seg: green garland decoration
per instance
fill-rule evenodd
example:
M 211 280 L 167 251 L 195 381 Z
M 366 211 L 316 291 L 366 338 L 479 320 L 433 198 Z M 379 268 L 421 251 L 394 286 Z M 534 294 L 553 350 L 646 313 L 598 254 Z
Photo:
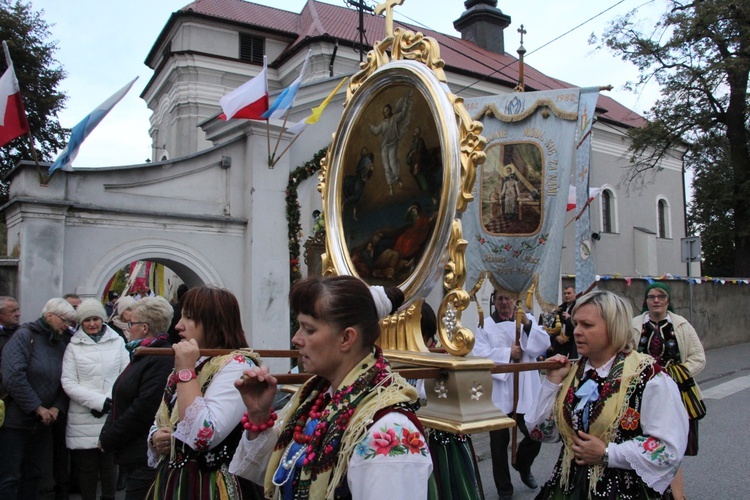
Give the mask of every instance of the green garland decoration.
M 319 171 L 321 167 L 320 162 L 327 152 L 329 146 L 326 146 L 313 155 L 312 159 L 297 167 L 290 173 L 285 195 L 288 228 L 290 279 L 290 286 L 298 280 L 302 278 L 299 262 L 300 254 L 300 240 L 302 236 L 302 230 L 300 222 L 301 213 L 297 190 L 300 183 Z M 291 337 L 295 333 L 297 326 L 296 318 L 290 318 L 291 330 Z

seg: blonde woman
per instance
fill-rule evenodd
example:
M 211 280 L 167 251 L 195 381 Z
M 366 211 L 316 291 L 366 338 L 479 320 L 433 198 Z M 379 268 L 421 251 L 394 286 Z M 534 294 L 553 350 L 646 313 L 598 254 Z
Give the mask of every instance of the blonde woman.
M 659 499 L 668 487 L 678 468 L 684 453 L 688 427 L 686 414 L 676 385 L 651 357 L 633 351 L 634 344 L 631 329 L 632 309 L 627 301 L 610 292 L 595 291 L 581 297 L 573 310 L 574 336 L 580 358 L 576 363 L 559 354 L 549 359 L 559 362 L 559 368 L 549 369 L 538 395 L 525 417 L 532 437 L 547 442 L 563 441 L 563 446 L 552 475 L 539 494 L 538 499 L 620 498 Z

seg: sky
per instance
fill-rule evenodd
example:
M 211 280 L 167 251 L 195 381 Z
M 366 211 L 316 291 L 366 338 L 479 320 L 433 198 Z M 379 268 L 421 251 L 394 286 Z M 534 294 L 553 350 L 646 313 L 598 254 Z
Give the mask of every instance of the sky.
M 58 88 L 68 95 L 66 109 L 59 114 L 60 125 L 69 129 L 134 77 L 139 77 L 127 96 L 115 107 L 83 143 L 73 167 L 88 167 L 139 164 L 151 157 L 150 139 L 148 135 L 150 111 L 140 95 L 154 72 L 143 63 L 153 44 L 172 13 L 190 3 L 186 0 L 131 0 L 124 2 L 93 0 L 29 0 L 35 11 L 44 10 L 44 19 L 50 24 L 51 40 L 58 42 L 56 58 L 68 75 Z M 520 41 L 517 30 L 522 23 L 525 30 L 526 63 L 550 76 L 578 86 L 612 85 L 614 89 L 608 95 L 639 113 L 646 112 L 658 97 L 658 88 L 653 84 L 637 95 L 625 90 L 624 85 L 638 76 L 635 68 L 605 49 L 598 50 L 587 42 L 592 34 L 600 36 L 610 21 L 634 9 L 652 26 L 666 7 L 666 0 L 603 0 L 599 2 L 588 0 L 499 0 L 498 8 L 511 17 L 511 24 L 505 31 L 505 50 L 514 52 Z M 452 25 L 465 9 L 463 0 L 405 0 L 404 5 L 396 8 L 395 19 L 459 37 Z M 307 0 L 257 0 L 253 2 L 299 13 Z M 344 6 L 345 0 L 324 0 L 328 3 Z

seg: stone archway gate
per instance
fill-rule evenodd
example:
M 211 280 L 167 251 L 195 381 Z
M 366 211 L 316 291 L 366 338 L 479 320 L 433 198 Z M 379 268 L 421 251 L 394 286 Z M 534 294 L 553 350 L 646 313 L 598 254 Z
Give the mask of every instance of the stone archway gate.
M 73 291 L 84 297 L 101 297 L 109 277 L 127 263 L 141 259 L 163 263 L 178 273 L 188 285 L 207 283 L 229 288 L 237 297 L 242 309 L 245 332 L 252 346 L 259 349 L 286 349 L 289 345 L 288 302 L 289 275 L 287 231 L 284 196 L 288 169 L 281 165 L 274 169 L 267 167 L 264 135 L 253 133 L 254 125 L 248 125 L 243 134 L 220 145 L 178 160 L 119 167 L 105 167 L 56 172 L 47 186 L 40 185 L 37 166 L 23 162 L 9 174 L 10 200 L 3 208 L 8 228 L 8 254 L 18 258 L 17 297 L 21 305 L 23 322 L 36 319 L 49 298 Z

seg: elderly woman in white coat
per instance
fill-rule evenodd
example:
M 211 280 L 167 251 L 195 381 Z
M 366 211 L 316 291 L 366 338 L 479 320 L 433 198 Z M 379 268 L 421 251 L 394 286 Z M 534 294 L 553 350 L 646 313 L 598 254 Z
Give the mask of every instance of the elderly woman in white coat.
M 66 349 L 63 360 L 62 385 L 70 400 L 69 412 L 66 430 L 66 443 L 79 470 L 81 495 L 83 500 L 95 500 L 99 478 L 102 484 L 102 499 L 115 499 L 117 472 L 112 453 L 102 453 L 98 447 L 99 434 L 111 407 L 111 390 L 115 381 L 130 361 L 122 337 L 105 324 L 107 312 L 97 299 L 86 299 L 78 307 L 76 311 L 79 326 Z

